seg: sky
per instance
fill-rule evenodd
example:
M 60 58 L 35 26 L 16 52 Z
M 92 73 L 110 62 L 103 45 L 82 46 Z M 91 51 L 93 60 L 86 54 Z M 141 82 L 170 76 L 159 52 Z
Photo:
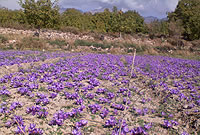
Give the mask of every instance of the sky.
M 59 5 L 63 8 L 75 8 L 85 12 L 106 7 L 107 8 L 113 8 L 111 7 L 116 6 L 119 8 L 117 9 L 121 9 L 124 11 L 131 10 L 135 10 L 139 12 L 140 14 L 141 15 L 145 17 L 150 16 L 152 16 L 160 18 L 164 18 L 168 15 L 165 13 L 169 12 L 174 11 L 177 5 L 179 0 L 60 0 L 59 3 Z M 20 9 L 20 7 L 18 3 L 18 0 L 0 0 L 0 5 L 7 8 L 12 9 Z

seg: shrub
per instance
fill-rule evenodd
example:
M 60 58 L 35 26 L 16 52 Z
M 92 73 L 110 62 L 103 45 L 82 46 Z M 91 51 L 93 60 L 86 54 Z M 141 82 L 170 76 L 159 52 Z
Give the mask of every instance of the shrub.
M 97 48 L 103 48 L 101 49 L 111 48 L 111 45 L 109 44 L 103 43 L 105 44 L 95 42 L 91 42 L 83 40 L 76 40 L 74 43 L 75 46 L 93 46 Z
M 67 45 L 66 41 L 65 40 L 61 40 L 57 39 L 56 40 L 50 41 L 47 42 L 51 45 L 58 45 L 60 47 Z
M 138 45 L 136 44 L 126 43 L 125 42 L 124 47 L 127 48 L 127 52 L 130 53 L 134 51 L 135 48 L 136 50 L 136 51 L 140 53 L 145 51 L 149 48 L 148 47 L 147 45 Z
M 174 50 L 174 47 L 168 46 L 156 46 L 155 49 L 163 53 L 165 53 L 169 51 L 170 50 Z
M 28 37 L 24 37 L 21 42 L 17 43 L 16 45 L 16 49 L 22 50 L 27 49 L 37 50 L 46 49 L 45 46 L 45 42 L 42 40 L 38 38 Z
M 76 35 L 79 35 L 81 33 L 79 29 L 78 28 L 67 26 L 69 27 L 64 26 L 60 26 L 59 30 L 63 32 L 68 32 L 72 33 Z
M 126 43 L 125 42 L 124 47 L 129 48 L 137 48 L 137 45 L 136 44 Z
M 0 43 L 6 43 L 8 41 L 7 37 L 3 36 L 5 35 L 0 35 Z

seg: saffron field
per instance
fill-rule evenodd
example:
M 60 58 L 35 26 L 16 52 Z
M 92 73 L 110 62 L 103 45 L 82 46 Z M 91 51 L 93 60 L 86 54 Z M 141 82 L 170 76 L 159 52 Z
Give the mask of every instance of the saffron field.
M 160 135 L 171 134 L 177 134 L 184 135 L 195 134 L 200 134 L 200 61 L 181 59 L 162 56 L 157 56 L 143 55 L 135 57 L 133 72 L 131 75 L 131 69 L 133 62 L 133 56 L 127 55 L 98 54 L 80 53 L 52 52 L 27 51 L 0 51 L 0 135 L 19 134 L 28 134 L 32 135 L 51 134 L 67 135 L 71 134 L 76 135 L 120 135 L 162 134 Z M 17 71 L 8 70 L 14 65 L 17 67 Z

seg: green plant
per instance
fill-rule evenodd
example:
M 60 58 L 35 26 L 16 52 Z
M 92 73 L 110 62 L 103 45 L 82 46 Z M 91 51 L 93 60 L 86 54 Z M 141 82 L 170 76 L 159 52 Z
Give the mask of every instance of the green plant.
M 0 43 L 6 43 L 8 40 L 8 38 L 3 35 L 0 34 Z
M 140 126 L 144 126 L 144 120 L 140 119 L 137 120 L 139 121 L 137 121 Z
M 96 118 L 95 115 L 91 115 L 92 120 L 94 120 Z
M 41 87 L 40 86 L 39 91 L 46 91 L 45 87 Z
M 58 4 L 58 0 L 50 1 L 52 0 L 36 0 L 38 1 L 32 0 L 19 0 L 19 3 L 22 8 L 24 12 L 23 12 L 28 23 L 34 27 L 39 28 L 58 28 L 60 21 L 60 17 Z
M 106 49 L 107 48 L 111 48 L 111 45 L 109 44 L 104 44 L 95 42 L 91 42 L 83 40 L 76 40 L 74 43 L 75 46 L 90 46 L 88 47 L 92 46 L 98 48 Z
M 125 42 L 124 47 L 129 48 L 137 48 L 137 45 L 132 43 L 126 43 Z
M 20 50 L 28 49 L 37 50 L 45 49 L 45 43 L 42 39 L 30 37 L 25 37 L 21 40 L 22 41 L 16 44 L 16 48 Z
M 67 45 L 67 44 L 65 40 L 61 40 L 57 39 L 56 40 L 50 41 L 47 42 L 51 45 L 57 45 L 61 47 L 62 46 Z

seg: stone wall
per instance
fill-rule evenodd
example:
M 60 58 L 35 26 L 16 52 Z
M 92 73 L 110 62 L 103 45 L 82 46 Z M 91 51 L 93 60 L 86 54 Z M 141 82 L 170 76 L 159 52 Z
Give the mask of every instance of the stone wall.
M 41 30 L 40 33 L 40 38 L 53 39 L 62 39 L 67 40 L 69 39 L 74 40 L 78 39 L 83 40 L 94 40 L 94 38 L 90 36 L 84 35 L 85 36 L 76 35 L 72 33 L 66 32 L 67 33 L 57 31 L 49 30 Z M 36 32 L 37 31 L 29 30 L 19 30 L 8 28 L 4 28 L 0 27 L 0 34 L 20 34 L 18 35 L 22 34 L 28 36 L 33 36 Z
M 52 30 L 41 30 L 40 33 L 40 38 L 51 39 L 57 39 L 70 40 L 74 41 L 78 39 L 81 40 L 96 40 L 95 36 L 91 34 L 84 34 L 76 35 L 72 33 L 68 32 L 63 32 Z M 15 34 L 19 35 L 21 34 L 25 36 L 33 36 L 36 32 L 37 31 L 29 30 L 20 30 L 8 28 L 4 28 L 0 27 L 0 34 Z M 142 44 L 143 41 L 139 38 L 137 38 L 137 39 L 131 36 L 130 35 L 128 39 L 120 38 L 118 36 L 118 38 L 110 36 L 108 36 L 104 35 L 104 40 L 110 42 L 115 42 L 113 41 L 121 42 L 125 42 L 125 40 L 130 42 L 138 44 Z M 151 44 L 154 44 L 154 42 L 149 40 L 147 42 Z

